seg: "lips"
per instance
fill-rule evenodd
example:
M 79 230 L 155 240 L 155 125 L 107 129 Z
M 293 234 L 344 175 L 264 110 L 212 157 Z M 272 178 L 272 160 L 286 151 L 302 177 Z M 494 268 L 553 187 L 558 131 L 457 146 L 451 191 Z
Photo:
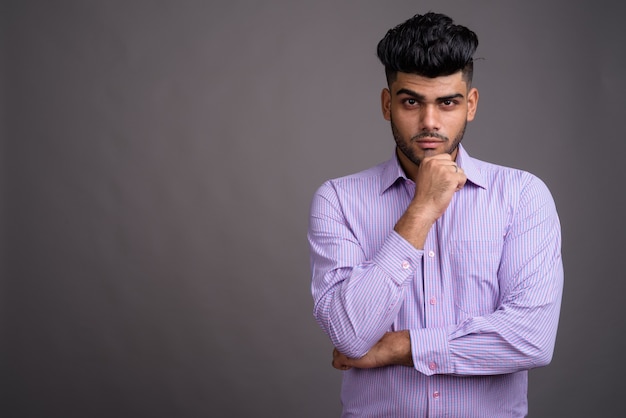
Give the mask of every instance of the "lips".
M 425 149 L 428 148 L 433 148 L 437 147 L 444 142 L 444 141 L 437 139 L 425 138 L 419 139 L 421 140 L 416 141 L 420 147 Z

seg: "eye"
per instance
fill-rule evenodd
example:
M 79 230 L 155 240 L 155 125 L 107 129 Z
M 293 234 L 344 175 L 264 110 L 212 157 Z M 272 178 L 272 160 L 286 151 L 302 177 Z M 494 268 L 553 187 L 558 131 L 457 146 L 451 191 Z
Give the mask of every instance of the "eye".
M 451 109 L 452 109 L 459 104 L 458 100 L 452 99 L 445 99 L 440 102 L 440 106 L 444 108 Z
M 416 99 L 412 98 L 407 98 L 403 100 L 403 102 L 404 104 L 410 106 L 416 106 L 418 103 Z

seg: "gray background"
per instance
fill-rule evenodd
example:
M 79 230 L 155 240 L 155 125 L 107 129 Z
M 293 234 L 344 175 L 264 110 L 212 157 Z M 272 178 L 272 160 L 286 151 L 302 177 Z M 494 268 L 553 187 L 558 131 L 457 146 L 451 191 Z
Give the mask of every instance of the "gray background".
M 340 374 L 330 367 L 330 345 L 312 318 L 306 233 L 309 199 L 324 179 L 358 171 L 388 158 L 394 150 L 389 128 L 379 112 L 379 93 L 384 84 L 383 71 L 375 56 L 375 45 L 388 29 L 418 12 L 441 11 L 476 31 L 480 40 L 475 81 L 481 95 L 477 120 L 470 125 L 463 144 L 474 156 L 539 174 L 553 192 L 562 221 L 566 283 L 557 347 L 552 366 L 531 372 L 530 417 L 611 417 L 623 414 L 625 332 L 623 254 L 625 247 L 625 89 L 624 5 L 618 2 L 399 1 L 395 2 L 185 1 L 75 1 L 5 1 L 0 3 L 0 153 L 1 372 L 3 417 L 337 417 Z

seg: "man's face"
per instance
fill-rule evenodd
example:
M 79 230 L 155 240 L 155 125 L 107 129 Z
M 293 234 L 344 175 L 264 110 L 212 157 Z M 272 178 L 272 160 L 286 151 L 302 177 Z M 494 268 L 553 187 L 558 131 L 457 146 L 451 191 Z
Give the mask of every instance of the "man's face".
M 408 73 L 398 72 L 396 79 L 389 88 L 383 90 L 381 98 L 383 114 L 386 120 L 391 122 L 392 132 L 398 148 L 400 161 L 408 175 L 414 174 L 422 160 L 426 157 L 449 152 L 455 159 L 459 144 L 462 140 L 466 124 L 474 118 L 478 100 L 478 93 L 475 88 L 469 89 L 460 71 L 452 75 L 430 78 Z

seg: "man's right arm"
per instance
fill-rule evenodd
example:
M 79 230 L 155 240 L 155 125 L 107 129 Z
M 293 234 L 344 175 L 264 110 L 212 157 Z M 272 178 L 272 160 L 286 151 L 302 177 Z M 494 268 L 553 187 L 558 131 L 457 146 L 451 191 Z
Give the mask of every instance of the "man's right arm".
M 360 244 L 342 210 L 339 196 L 332 183 L 327 182 L 317 192 L 313 198 L 308 236 L 311 250 L 312 290 L 314 301 L 314 316 L 333 344 L 339 351 L 352 358 L 362 357 L 376 344 L 391 327 L 404 300 L 404 295 L 417 271 L 421 272 L 422 252 L 417 250 L 397 233 L 392 230 L 374 255 L 368 258 Z

